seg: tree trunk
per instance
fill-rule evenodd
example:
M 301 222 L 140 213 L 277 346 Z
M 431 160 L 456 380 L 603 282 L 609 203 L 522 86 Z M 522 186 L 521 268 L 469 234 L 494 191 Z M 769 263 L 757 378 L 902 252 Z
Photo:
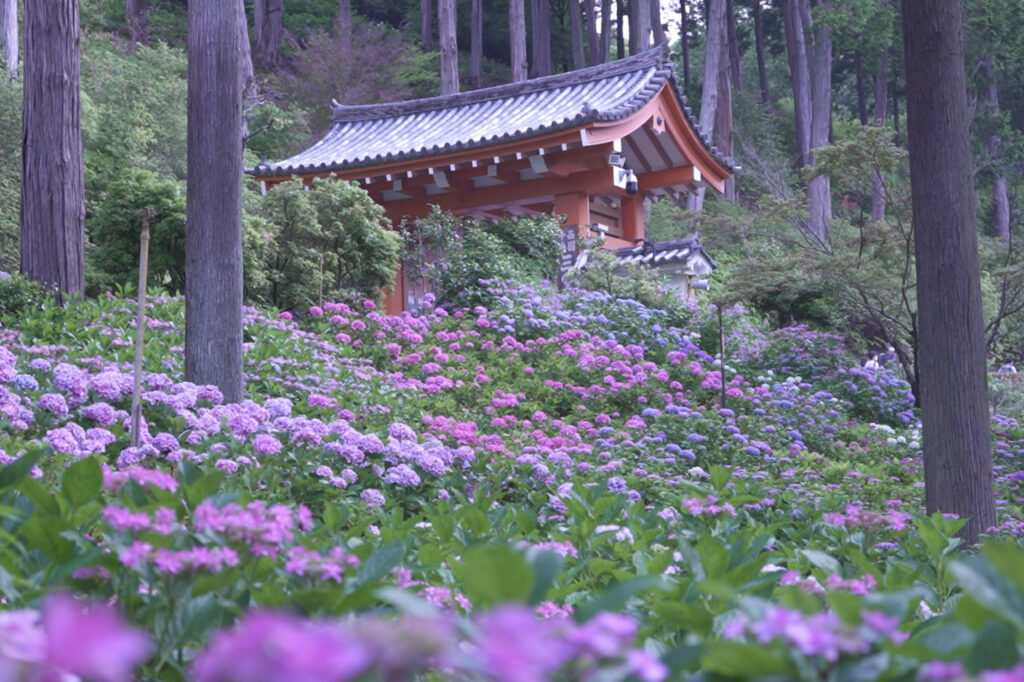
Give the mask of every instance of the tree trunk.
M 12 82 L 17 79 L 19 62 L 19 25 L 18 4 L 17 0 L 0 0 L 0 38 L 3 44 L 3 57 L 8 76 L 8 80 Z
M 899 107 L 898 102 L 898 74 L 894 68 L 893 73 L 893 77 L 891 81 L 891 96 L 893 116 L 894 136 L 893 141 L 898 147 L 901 143 Z
M 729 85 L 728 74 L 728 59 L 726 17 L 726 0 L 709 0 L 707 7 L 707 26 L 705 46 L 703 85 L 698 125 L 702 135 L 713 141 L 716 133 L 715 125 L 718 118 L 718 108 L 727 105 L 731 100 L 729 94 L 722 91 L 723 83 L 727 91 Z M 702 210 L 705 188 L 701 186 L 689 199 L 688 206 L 691 210 Z
M 583 7 L 585 26 L 587 37 L 587 48 L 588 64 L 595 65 L 601 62 L 600 36 L 598 32 L 595 0 L 584 0 Z
M 420 32 L 420 39 L 424 50 L 429 51 L 434 51 L 433 26 L 433 21 L 432 12 L 433 0 L 420 0 L 421 17 Z
M 976 542 L 980 533 L 996 524 L 991 451 L 991 438 L 974 197 L 973 160 L 970 146 L 960 0 L 935 0 L 925 3 L 901 2 L 906 71 L 908 143 L 916 259 L 919 330 L 918 347 L 926 513 L 953 513 L 970 520 L 959 533 L 968 545 Z
M 665 28 L 661 15 L 661 5 L 660 0 L 651 0 L 650 4 L 651 20 L 651 27 L 653 38 L 653 43 L 657 45 L 667 44 L 668 40 L 666 33 Z
M 811 44 L 808 52 L 809 62 L 811 112 L 810 121 L 810 146 L 811 152 L 810 165 L 816 165 L 812 150 L 830 144 L 832 88 L 831 74 L 832 66 L 832 41 L 829 27 L 822 21 L 815 27 L 812 21 L 810 3 L 805 0 L 801 7 L 803 25 L 811 36 Z M 812 178 L 808 187 L 808 198 L 810 219 L 809 230 L 823 245 L 827 242 L 829 226 L 832 216 L 830 177 L 822 174 Z M 820 5 L 827 9 L 831 0 L 821 0 Z
M 576 0 L 571 0 L 568 4 L 567 10 L 569 14 L 573 61 L 574 69 L 580 69 L 587 65 L 585 53 L 582 22 L 580 14 L 580 8 Z
M 550 0 L 531 0 L 532 52 L 533 60 L 530 71 L 534 77 L 550 75 L 552 71 L 550 28 Z
M 769 90 L 765 56 L 764 35 L 764 31 L 760 0 L 753 0 L 754 27 L 755 33 L 755 47 L 762 104 L 767 105 L 771 102 Z
M 526 29 L 524 0 L 509 0 L 510 41 L 511 55 L 511 70 L 513 82 L 519 82 L 527 79 Z
M 726 19 L 729 67 L 729 73 L 732 86 L 738 93 L 743 91 L 741 72 L 740 54 L 736 31 L 736 18 L 734 8 L 734 0 L 727 0 L 726 5 Z
M 857 98 L 858 111 L 858 115 L 861 126 L 867 126 L 868 122 L 867 101 L 866 97 L 865 72 L 861 53 L 858 51 L 854 53 L 855 69 L 855 86 Z
M 83 151 L 80 121 L 80 38 L 78 0 L 47 0 L 25 4 L 25 60 L 22 109 L 22 172 L 20 229 L 21 247 L 21 271 L 34 280 L 54 285 L 62 302 L 67 295 L 83 294 L 84 290 L 84 224 L 85 220 Z
M 438 24 L 441 52 L 441 95 L 447 95 L 459 92 L 459 69 L 456 30 L 455 0 L 438 0 Z
M 997 129 L 997 124 L 1000 112 L 997 81 L 997 77 L 990 57 L 986 56 L 979 65 L 979 77 L 982 83 L 980 98 L 982 105 L 982 114 L 992 121 L 992 132 L 987 136 L 986 143 L 989 159 L 993 172 L 993 184 L 992 191 L 994 236 L 1004 241 L 1008 241 L 1010 237 L 1010 210 L 1006 176 L 1002 169 L 1002 141 Z
M 873 126 L 884 127 L 886 123 L 888 61 L 888 51 L 884 50 L 878 57 L 877 67 L 878 71 L 875 77 L 875 100 L 873 116 Z M 884 221 L 887 203 L 883 180 L 879 173 L 874 173 L 872 180 L 872 222 Z
M 239 47 L 238 13 L 233 5 L 222 0 L 190 0 L 188 6 L 188 168 L 187 181 L 185 374 L 188 382 L 217 385 L 227 402 L 239 402 L 243 393 L 242 356 L 242 215 L 241 82 L 238 64 Z
M 235 0 L 238 13 L 236 22 L 239 35 L 239 71 L 243 114 L 241 135 L 243 149 L 249 137 L 248 118 L 251 113 L 259 104 L 259 97 L 252 59 L 244 0 Z
M 687 0 L 680 0 L 680 37 L 683 66 L 683 79 L 684 91 L 688 90 L 690 81 L 690 64 L 688 42 L 688 31 Z
M 352 44 L 352 17 L 351 0 L 339 0 L 339 7 L 335 22 L 335 29 L 339 37 L 342 49 L 347 51 L 351 50 Z
M 612 0 L 602 0 L 601 11 L 601 46 L 600 63 L 607 63 L 610 59 L 611 38 L 612 30 L 611 32 Z
M 274 67 L 280 59 L 283 24 L 283 0 L 255 0 L 254 7 L 261 6 L 260 11 L 256 13 L 257 17 L 256 42 L 256 60 L 262 67 Z
M 148 13 L 145 0 L 125 0 L 126 19 L 131 48 L 133 50 L 138 43 L 145 43 L 147 39 L 148 27 Z
M 629 52 L 631 56 L 650 48 L 650 20 L 651 14 L 650 3 L 658 0 L 629 0 Z
M 471 9 L 471 52 L 469 72 L 469 83 L 470 89 L 477 89 L 483 87 L 483 67 L 482 63 L 483 53 L 483 10 L 482 6 L 483 0 L 472 0 Z
M 785 0 L 783 11 L 784 27 L 791 82 L 794 100 L 794 117 L 797 153 L 797 166 L 801 168 L 807 165 L 811 146 L 810 119 L 810 77 L 808 61 L 805 29 L 803 25 L 799 5 L 808 0 Z
M 616 0 L 616 43 L 617 53 L 616 57 L 620 59 L 626 56 L 626 36 L 624 35 L 625 19 L 625 9 L 623 3 L 624 0 Z

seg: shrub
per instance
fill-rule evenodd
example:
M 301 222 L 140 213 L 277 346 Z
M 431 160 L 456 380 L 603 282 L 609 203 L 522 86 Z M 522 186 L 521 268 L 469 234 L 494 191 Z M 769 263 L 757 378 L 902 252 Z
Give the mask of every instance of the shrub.
M 10 273 L 0 270 L 0 322 L 9 326 L 20 315 L 24 312 L 40 309 L 49 297 L 49 292 L 45 286 L 18 273 Z
M 149 170 L 130 169 L 122 174 L 109 188 L 96 216 L 89 221 L 90 240 L 94 246 L 87 255 L 90 294 L 138 283 L 139 243 L 143 216 L 150 211 L 149 282 L 154 286 L 161 286 L 171 291 L 183 291 L 185 279 L 185 199 L 176 181 L 159 178 Z
M 381 208 L 356 184 L 335 180 L 317 182 L 312 191 L 306 191 L 301 181 L 296 180 L 276 187 L 258 203 L 259 216 L 264 222 L 250 224 L 246 243 L 262 250 L 261 263 L 252 262 L 253 267 L 264 269 L 262 273 L 251 272 L 247 277 L 248 297 L 285 309 L 302 310 L 325 300 L 352 301 L 369 299 L 379 300 L 382 288 L 392 284 L 397 273 L 400 237 L 392 230 Z

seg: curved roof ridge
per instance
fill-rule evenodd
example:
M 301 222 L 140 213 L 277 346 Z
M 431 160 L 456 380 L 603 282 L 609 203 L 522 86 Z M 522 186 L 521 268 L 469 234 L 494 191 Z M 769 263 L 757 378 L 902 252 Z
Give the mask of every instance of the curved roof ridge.
M 519 96 L 597 81 L 652 68 L 659 86 L 673 72 L 666 43 L 653 48 L 618 60 L 560 73 L 511 83 L 500 84 L 484 88 L 411 100 L 361 105 L 346 105 L 332 100 L 332 123 L 338 123 L 409 115 L 427 111 L 433 111 Z M 592 112 L 580 111 L 584 116 Z

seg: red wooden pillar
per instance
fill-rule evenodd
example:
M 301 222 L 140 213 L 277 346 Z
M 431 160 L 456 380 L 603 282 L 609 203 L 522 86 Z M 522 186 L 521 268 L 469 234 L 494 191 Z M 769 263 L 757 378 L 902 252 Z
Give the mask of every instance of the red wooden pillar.
M 620 218 L 622 229 L 623 239 L 628 242 L 633 243 L 637 240 L 645 237 L 645 231 L 643 197 L 639 194 L 624 196 L 621 201 Z
M 590 217 L 590 196 L 585 193 L 568 193 L 555 196 L 554 212 L 556 216 L 565 216 L 565 220 L 561 222 L 561 226 L 577 225 L 579 236 L 584 237 L 589 235 L 591 222 Z

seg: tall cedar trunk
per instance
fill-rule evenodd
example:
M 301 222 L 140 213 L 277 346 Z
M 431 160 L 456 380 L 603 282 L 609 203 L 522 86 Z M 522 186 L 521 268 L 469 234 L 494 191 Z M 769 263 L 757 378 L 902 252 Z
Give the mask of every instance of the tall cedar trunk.
M 254 7 L 261 6 L 261 11 L 257 14 L 256 45 L 256 62 L 265 67 L 271 67 L 276 65 L 280 59 L 283 25 L 283 0 L 255 0 Z
M 649 5 L 653 0 L 629 0 L 629 51 L 631 55 L 644 51 L 650 47 L 650 21 L 651 11 Z
M 433 0 L 420 0 L 421 17 L 420 32 L 420 41 L 425 51 L 434 51 L 433 26 L 433 18 L 432 13 Z
M 21 271 L 34 280 L 55 285 L 63 302 L 65 294 L 81 294 L 84 290 L 84 223 L 85 219 L 83 150 L 80 121 L 80 32 L 77 0 L 47 0 L 43 2 L 27 2 L 24 9 L 25 55 L 22 113 L 22 171 L 20 228 L 21 250 Z
M 238 16 L 236 22 L 239 35 L 239 73 L 242 98 L 242 109 L 243 113 L 241 134 L 243 149 L 249 137 L 248 117 L 259 104 L 259 96 L 253 67 L 244 0 L 235 0 Z
M 794 117 L 797 152 L 797 166 L 801 168 L 807 164 L 810 147 L 810 108 L 810 79 L 805 32 L 799 9 L 800 3 L 809 0 L 785 0 L 783 11 L 784 27 L 786 39 L 787 55 L 790 68 L 790 77 L 794 100 Z
M 690 81 L 690 65 L 688 41 L 688 31 L 687 0 L 680 0 L 680 37 L 683 66 L 683 77 L 684 91 L 688 90 Z
M 603 63 L 610 61 L 611 36 L 612 32 L 611 28 L 612 24 L 612 0 L 601 0 L 601 45 L 600 62 Z
M 718 107 L 727 105 L 731 98 L 721 90 L 723 82 L 728 89 L 728 60 L 726 18 L 726 0 L 709 0 L 706 8 L 707 22 L 703 84 L 698 125 L 702 135 L 714 142 Z M 701 187 L 688 199 L 688 207 L 693 210 L 701 210 L 706 188 Z
M 878 56 L 877 73 L 875 77 L 875 100 L 873 116 L 873 126 L 884 127 L 886 123 L 888 65 L 889 57 L 887 49 Z M 872 222 L 884 221 L 887 202 L 883 180 L 879 173 L 875 173 L 872 178 Z
M 228 403 L 241 400 L 243 392 L 242 357 L 242 218 L 241 80 L 239 76 L 239 44 L 238 15 L 233 4 L 219 0 L 190 0 L 188 4 L 188 153 L 186 233 L 186 288 L 185 372 L 188 382 L 217 385 Z
M 125 0 L 126 19 L 130 42 L 132 49 L 139 43 L 145 43 L 147 39 L 148 27 L 148 13 L 145 0 Z
M 19 25 L 18 4 L 17 0 L 0 0 L 0 38 L 3 44 L 3 57 L 9 80 L 13 82 L 17 78 L 19 62 Z
M 550 30 L 550 0 L 531 0 L 532 52 L 533 62 L 531 66 L 531 72 L 534 77 L 550 75 L 552 71 Z
M 736 18 L 734 8 L 734 0 L 727 0 L 726 5 L 726 19 L 729 65 L 729 74 L 732 86 L 738 93 L 743 91 L 741 72 L 741 68 L 739 47 L 736 30 Z
M 616 38 L 617 58 L 622 58 L 626 56 L 626 36 L 624 35 L 625 19 L 625 13 L 624 0 L 616 0 Z
M 855 84 L 857 99 L 858 116 L 861 126 L 868 126 L 868 120 L 866 88 L 865 82 L 866 80 L 862 54 L 858 51 L 854 53 L 855 69 Z
M 975 544 L 979 534 L 996 523 L 991 452 L 991 438 L 975 212 L 973 167 L 967 102 L 960 0 L 901 3 L 906 77 L 908 142 L 917 275 L 919 384 L 922 422 L 926 512 L 954 513 L 969 520 L 960 533 L 968 544 Z
M 575 0 L 570 0 L 567 8 L 570 18 L 570 28 L 572 43 L 572 52 L 574 69 L 579 69 L 587 66 L 584 44 L 582 20 L 580 14 L 580 8 L 578 4 Z
M 339 7 L 335 22 L 335 29 L 339 36 L 341 45 L 343 50 L 347 51 L 351 50 L 352 42 L 352 15 L 351 0 L 339 0 Z
M 810 146 L 811 152 L 810 165 L 816 165 L 812 150 L 830 144 L 832 88 L 831 78 L 832 64 L 832 44 L 830 30 L 826 23 L 821 22 L 816 26 L 812 22 L 810 2 L 805 0 L 801 7 L 804 28 L 811 34 L 811 44 L 808 51 L 810 82 L 811 118 L 810 125 Z M 812 178 L 808 186 L 809 230 L 823 245 L 827 242 L 829 226 L 832 216 L 830 177 L 821 173 Z M 816 5 L 829 9 L 830 0 L 819 0 Z
M 667 37 L 664 24 L 661 15 L 661 5 L 660 0 L 651 0 L 650 5 L 651 27 L 654 45 L 661 45 L 667 43 Z
M 587 54 L 588 64 L 593 65 L 599 64 L 601 60 L 600 49 L 600 37 L 598 32 L 596 7 L 595 0 L 584 0 L 583 5 L 584 19 L 587 43 Z
M 511 73 L 513 82 L 526 81 L 528 72 L 527 65 L 526 36 L 525 7 L 525 0 L 509 0 L 510 44 Z
M 727 158 L 733 158 L 733 121 L 731 93 L 731 64 L 729 69 L 720 67 L 718 71 L 718 102 L 715 113 L 714 134 L 713 140 L 716 147 L 721 154 Z M 730 200 L 736 200 L 735 177 L 726 178 L 723 195 Z M 722 58 L 731 60 L 730 51 L 723 46 Z
M 770 97 L 765 56 L 764 35 L 764 30 L 761 9 L 761 0 L 753 0 L 754 27 L 755 33 L 755 49 L 758 69 L 759 81 L 759 85 L 761 92 L 761 100 L 764 105 L 770 104 Z
M 456 31 L 455 0 L 438 0 L 438 26 L 441 51 L 440 68 L 441 74 L 441 95 L 447 95 L 459 92 L 459 70 Z
M 890 82 L 894 132 L 894 142 L 898 147 L 901 143 L 898 93 L 898 72 L 893 68 L 893 77 Z
M 483 52 L 483 0 L 472 0 L 471 7 L 471 36 L 470 45 L 471 51 L 469 71 L 469 85 L 471 89 L 483 88 L 483 68 L 482 64 Z
M 994 236 L 1004 241 L 1008 241 L 1010 237 L 1010 215 L 1006 176 L 1002 169 L 1002 140 L 998 132 L 992 132 L 986 139 L 987 149 L 993 169 L 993 184 L 992 191 Z M 979 64 L 978 73 L 982 83 L 980 97 L 983 115 L 991 119 L 994 124 L 1000 115 L 997 81 L 997 77 L 990 57 L 986 56 Z

